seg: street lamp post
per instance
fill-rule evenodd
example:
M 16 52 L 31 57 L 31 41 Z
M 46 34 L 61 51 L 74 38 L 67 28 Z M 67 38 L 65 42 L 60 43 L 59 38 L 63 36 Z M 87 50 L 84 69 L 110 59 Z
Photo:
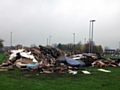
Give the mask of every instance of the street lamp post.
M 91 34 L 91 22 L 88 24 L 90 24 L 89 27 L 89 53 L 92 53 L 90 52 L 91 42 L 91 36 L 90 38 Z
M 120 49 L 120 41 L 119 43 L 119 51 Z
M 73 43 L 75 46 L 75 33 L 73 33 Z
M 73 33 L 73 53 L 75 50 L 75 33 Z
M 49 36 L 49 45 L 51 45 L 51 36 Z
M 86 38 L 84 38 L 84 42 L 86 45 Z
M 47 46 L 48 44 L 48 37 L 47 39 Z
M 95 22 L 95 20 L 90 20 L 90 23 L 92 23 L 92 38 L 91 39 L 92 43 L 91 48 L 91 52 L 92 54 L 93 44 L 93 22 Z
M 12 48 L 12 32 L 10 32 L 10 45 Z
M 120 55 L 120 41 L 119 44 L 119 48 L 118 53 L 119 51 L 119 57 Z

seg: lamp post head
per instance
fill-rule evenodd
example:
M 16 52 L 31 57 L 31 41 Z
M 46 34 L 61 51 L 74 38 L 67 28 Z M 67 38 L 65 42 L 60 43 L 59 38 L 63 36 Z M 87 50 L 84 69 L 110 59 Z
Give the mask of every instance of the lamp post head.
M 95 22 L 95 20 L 90 20 L 90 22 Z

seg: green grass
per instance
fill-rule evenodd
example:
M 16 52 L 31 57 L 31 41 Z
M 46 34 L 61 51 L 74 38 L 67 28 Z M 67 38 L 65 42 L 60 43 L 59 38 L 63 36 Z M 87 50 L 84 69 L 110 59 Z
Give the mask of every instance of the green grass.
M 92 71 L 90 75 L 86 75 L 80 72 L 82 71 L 80 69 L 77 75 L 73 75 L 66 73 L 68 74 L 60 74 L 56 73 L 50 74 L 41 74 L 38 72 L 20 71 L 22 70 L 17 69 L 5 72 L 0 72 L 0 90 L 49 90 L 47 89 L 52 90 L 120 90 L 119 84 L 120 76 L 119 68 L 120 69 L 118 66 L 117 68 L 109 67 L 105 68 L 110 70 L 113 71 L 109 73 L 105 73 L 103 72 L 97 71 L 97 68 L 86 67 L 87 70 Z
M 81 70 L 78 70 L 78 74 L 74 75 L 68 74 L 69 73 L 63 74 L 56 73 L 48 74 L 41 74 L 38 72 L 32 72 L 25 70 L 21 70 L 17 68 L 13 69 L 15 70 L 11 70 L 4 72 L 0 72 L 0 90 L 120 90 L 119 82 L 120 78 L 120 67 L 112 68 L 114 67 L 105 67 L 105 69 L 107 69 L 111 71 L 110 73 L 101 72 L 97 70 L 99 68 L 95 67 L 85 67 L 86 70 L 91 71 L 91 73 L 90 75 L 86 75 L 81 72 Z
M 111 58 L 120 58 L 120 56 L 101 56 L 106 59 Z
M 6 54 L 0 54 L 0 63 L 5 62 L 6 58 Z

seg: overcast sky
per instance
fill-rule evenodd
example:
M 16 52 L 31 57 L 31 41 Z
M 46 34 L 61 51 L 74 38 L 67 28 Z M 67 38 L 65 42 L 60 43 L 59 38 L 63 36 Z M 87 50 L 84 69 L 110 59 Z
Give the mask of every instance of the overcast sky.
M 73 37 L 74 37 L 73 33 L 75 33 L 75 43 L 78 43 L 80 40 L 83 44 L 89 40 L 89 32 L 90 20 L 97 20 L 94 22 L 93 29 L 93 41 L 94 39 L 96 45 L 102 45 L 104 49 L 105 45 L 106 46 L 110 48 L 119 48 L 120 36 L 120 0 L 0 0 L 0 38 L 5 40 L 4 45 L 6 46 L 10 45 L 10 41 L 11 31 L 12 33 L 12 45 L 23 44 L 21 45 L 30 46 L 31 44 L 42 45 L 46 45 L 47 43 L 47 37 L 49 42 L 49 39 L 51 44 L 56 43 L 56 44 L 60 43 L 64 44 L 73 43 Z M 50 36 L 51 36 L 51 40 L 50 40 Z

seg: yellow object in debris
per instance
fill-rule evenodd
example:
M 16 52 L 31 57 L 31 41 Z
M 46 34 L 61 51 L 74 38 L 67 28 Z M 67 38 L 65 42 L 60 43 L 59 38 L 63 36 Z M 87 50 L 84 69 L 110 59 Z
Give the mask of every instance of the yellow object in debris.
M 106 72 L 111 72 L 111 71 L 103 69 L 98 69 L 99 71 Z
M 8 71 L 8 69 L 4 68 L 0 68 L 0 71 Z
M 82 71 L 84 74 L 92 74 L 88 71 L 84 71 L 86 70 Z

